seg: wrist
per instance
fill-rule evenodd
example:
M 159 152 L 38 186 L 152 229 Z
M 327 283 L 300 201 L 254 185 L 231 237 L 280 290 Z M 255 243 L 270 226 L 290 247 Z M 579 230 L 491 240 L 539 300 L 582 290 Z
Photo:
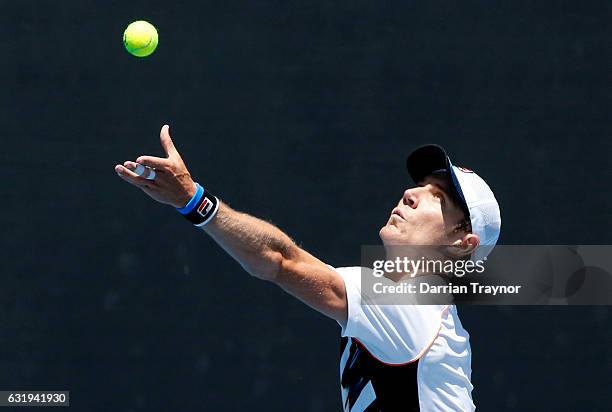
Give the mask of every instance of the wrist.
M 176 210 L 180 213 L 184 215 L 192 211 L 198 203 L 202 196 L 204 191 L 203 187 L 198 184 L 199 183 L 194 182 L 193 194 L 190 197 L 184 204 L 184 206 L 180 207 L 176 207 Z
M 185 208 L 192 199 L 193 199 L 197 192 L 199 186 L 196 182 L 192 181 L 191 182 L 191 186 L 179 200 L 177 204 L 171 205 L 173 206 L 177 209 L 181 209 Z
M 195 191 L 193 195 L 185 205 L 184 207 L 175 209 L 195 226 L 201 227 L 210 221 L 216 214 L 220 203 L 217 198 L 205 190 L 202 186 L 195 182 Z

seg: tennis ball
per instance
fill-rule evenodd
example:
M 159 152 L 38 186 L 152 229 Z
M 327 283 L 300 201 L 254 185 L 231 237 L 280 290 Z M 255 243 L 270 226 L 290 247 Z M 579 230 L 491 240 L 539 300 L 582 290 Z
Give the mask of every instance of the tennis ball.
M 133 55 L 139 57 L 144 57 L 148 56 L 154 52 L 158 44 L 158 34 L 156 28 L 151 24 L 145 21 L 139 20 L 140 21 L 135 21 L 128 25 L 123 35 L 123 40 L 126 50 Z

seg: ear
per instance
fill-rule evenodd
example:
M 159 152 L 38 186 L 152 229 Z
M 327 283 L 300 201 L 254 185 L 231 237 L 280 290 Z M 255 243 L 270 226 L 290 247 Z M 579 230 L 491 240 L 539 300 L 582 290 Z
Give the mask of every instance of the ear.
M 478 246 L 480 242 L 479 236 L 475 234 L 471 233 L 466 233 L 462 238 L 457 240 L 453 243 L 451 248 L 451 252 L 454 256 L 458 258 L 465 257 L 471 255 Z

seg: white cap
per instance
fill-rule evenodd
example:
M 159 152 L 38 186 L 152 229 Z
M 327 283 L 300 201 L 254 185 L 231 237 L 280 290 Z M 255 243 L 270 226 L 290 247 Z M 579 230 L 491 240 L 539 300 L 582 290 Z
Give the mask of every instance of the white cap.
M 447 172 L 452 177 L 453 185 L 458 202 L 469 215 L 473 233 L 479 236 L 480 244 L 471 256 L 472 260 L 482 260 L 491 252 L 499 237 L 501 226 L 501 219 L 499 206 L 492 191 L 485 181 L 472 170 L 462 167 L 454 166 L 443 148 L 432 144 L 417 148 L 407 157 L 407 168 L 413 180 L 418 184 L 423 178 L 434 173 Z

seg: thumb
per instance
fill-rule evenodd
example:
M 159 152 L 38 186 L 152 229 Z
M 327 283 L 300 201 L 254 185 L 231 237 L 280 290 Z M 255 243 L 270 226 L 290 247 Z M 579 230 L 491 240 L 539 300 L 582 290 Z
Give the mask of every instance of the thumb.
M 160 135 L 160 139 L 161 145 L 165 152 L 168 157 L 172 157 L 178 155 L 178 153 L 174 145 L 169 133 L 169 125 L 165 125 L 161 127 Z

